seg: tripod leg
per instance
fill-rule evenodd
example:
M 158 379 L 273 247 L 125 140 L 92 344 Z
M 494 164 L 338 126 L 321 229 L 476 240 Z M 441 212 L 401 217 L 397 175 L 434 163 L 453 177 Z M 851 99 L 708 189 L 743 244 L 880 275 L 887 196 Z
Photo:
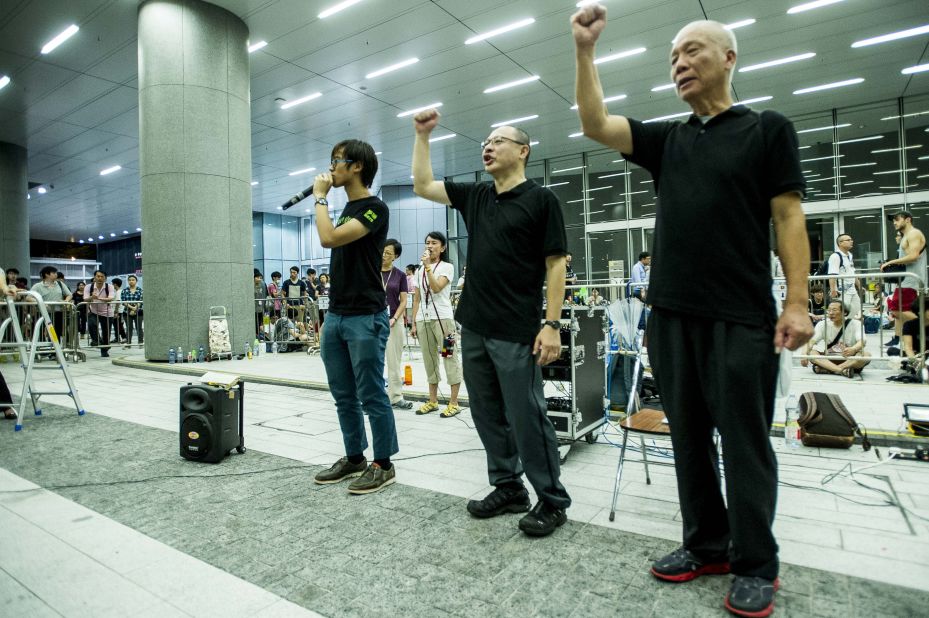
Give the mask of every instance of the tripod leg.
M 623 432 L 623 440 L 614 483 L 614 487 L 611 506 L 611 510 L 609 516 L 609 521 L 614 521 L 615 517 L 616 504 L 617 504 L 622 473 L 628 438 L 628 431 L 624 429 Z

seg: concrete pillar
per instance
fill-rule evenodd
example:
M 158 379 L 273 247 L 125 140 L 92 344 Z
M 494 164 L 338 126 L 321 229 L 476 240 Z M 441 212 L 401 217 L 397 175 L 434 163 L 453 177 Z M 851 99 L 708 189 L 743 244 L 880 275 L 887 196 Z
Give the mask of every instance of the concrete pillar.
M 0 142 L 0 268 L 17 268 L 24 277 L 29 278 L 30 268 L 29 218 L 27 206 L 28 183 L 27 178 L 27 152 L 25 148 L 10 143 Z
M 138 21 L 139 63 L 140 163 L 146 359 L 166 360 L 169 347 L 206 345 L 210 306 L 226 306 L 233 351 L 241 353 L 245 341 L 254 340 L 254 326 L 251 227 L 250 99 L 246 25 L 231 12 L 199 0 L 150 0 L 140 4 Z

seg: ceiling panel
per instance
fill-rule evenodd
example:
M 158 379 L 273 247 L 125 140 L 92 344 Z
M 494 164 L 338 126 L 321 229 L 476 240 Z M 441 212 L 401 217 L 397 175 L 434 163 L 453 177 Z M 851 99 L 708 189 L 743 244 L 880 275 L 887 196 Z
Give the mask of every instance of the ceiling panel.
M 271 211 L 311 181 L 311 175 L 291 177 L 288 173 L 303 166 L 325 167 L 333 143 L 350 136 L 366 139 L 383 152 L 377 183 L 408 183 L 413 133 L 410 118 L 396 118 L 398 111 L 435 101 L 443 101 L 440 133 L 457 132 L 456 138 L 431 145 L 436 174 L 459 174 L 480 168 L 479 141 L 490 131 L 489 123 L 534 112 L 541 117 L 522 125 L 539 144 L 533 148 L 533 160 L 600 149 L 593 141 L 567 136 L 579 129 L 576 113 L 569 109 L 574 97 L 574 52 L 568 22 L 575 0 L 366 0 L 323 21 L 315 16 L 337 0 L 215 0 L 246 21 L 252 41 L 267 40 L 270 45 L 250 56 L 253 177 L 261 183 L 253 188 L 254 208 Z M 139 220 L 136 0 L 18 0 L 0 3 L 0 73 L 10 73 L 14 81 L 0 92 L 0 139 L 28 146 L 30 179 L 56 185 L 54 191 L 30 201 L 34 235 L 52 238 L 134 230 Z M 853 41 L 929 22 L 925 1 L 846 2 L 796 15 L 785 13 L 797 0 L 606 0 L 610 20 L 598 49 L 598 56 L 639 46 L 648 48 L 642 55 L 598 65 L 607 96 L 625 92 L 627 99 L 609 105 L 610 111 L 645 119 L 687 110 L 672 91 L 652 93 L 651 87 L 669 82 L 668 55 L 673 37 L 686 22 L 705 16 L 725 22 L 752 17 L 759 21 L 737 31 L 740 47 L 739 66 L 812 50 L 815 60 L 734 76 L 735 95 L 744 98 L 770 94 L 774 99 L 753 107 L 777 109 L 806 126 L 803 118 L 814 112 L 929 92 L 929 74 L 902 76 L 901 68 L 927 61 L 927 36 L 854 50 Z M 791 94 L 797 88 L 849 77 L 864 77 L 863 85 L 801 96 Z M 533 25 L 466 46 L 465 38 L 524 17 L 534 17 Z M 37 53 L 43 42 L 74 21 L 82 31 L 48 57 Z M 530 73 L 541 75 L 541 81 L 488 95 L 483 89 Z M 366 73 L 411 56 L 421 58 L 418 64 L 374 79 L 365 79 Z M 865 112 L 842 132 L 846 138 L 876 130 Z M 282 111 L 278 97 L 289 100 L 318 90 L 324 94 L 320 99 Z M 112 163 L 124 166 L 118 174 L 100 178 L 99 169 Z M 804 133 L 803 144 L 824 138 Z

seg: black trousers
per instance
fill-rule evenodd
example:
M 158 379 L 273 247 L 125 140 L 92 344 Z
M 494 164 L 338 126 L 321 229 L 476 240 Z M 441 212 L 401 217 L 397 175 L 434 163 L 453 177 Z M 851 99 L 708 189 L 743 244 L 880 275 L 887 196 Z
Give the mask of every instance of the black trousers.
M 557 439 L 553 425 L 547 416 L 540 369 L 529 345 L 488 338 L 463 328 L 462 341 L 463 376 L 466 383 L 473 420 L 487 455 L 489 481 L 491 485 L 522 484 L 521 477 L 524 471 L 539 498 L 558 508 L 568 508 L 572 502 L 560 480 L 560 463 Z
M 707 559 L 728 556 L 734 574 L 774 579 L 778 573 L 778 547 L 771 529 L 775 513 L 777 489 L 777 462 L 769 439 L 779 358 L 773 350 L 773 327 L 755 327 L 674 313 L 657 309 L 652 312 L 648 324 L 649 356 L 664 409 L 670 424 L 683 526 L 683 545 L 696 555 Z M 717 455 L 713 442 L 713 428 L 717 429 L 722 441 L 725 476 L 726 504 L 721 493 Z
M 110 326 L 111 318 L 90 312 L 88 318 L 88 328 L 92 347 L 93 346 L 101 345 L 101 356 L 107 356 L 109 351 L 110 335 Z
M 124 316 L 127 327 L 127 333 L 126 342 L 131 344 L 134 330 L 136 330 L 138 334 L 138 343 L 140 344 L 144 343 L 143 321 L 143 309 L 138 309 L 135 315 L 130 315 L 128 308 Z
M 0 411 L 7 407 L 12 407 L 12 396 L 7 384 L 1 372 L 0 375 Z

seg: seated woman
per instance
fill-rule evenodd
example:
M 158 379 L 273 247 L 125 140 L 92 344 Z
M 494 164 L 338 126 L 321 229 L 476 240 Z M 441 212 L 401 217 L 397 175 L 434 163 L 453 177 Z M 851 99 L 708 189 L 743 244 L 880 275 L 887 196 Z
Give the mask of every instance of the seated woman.
M 865 344 L 861 323 L 857 320 L 845 319 L 844 307 L 841 301 L 836 300 L 829 303 L 825 319 L 816 324 L 813 337 L 807 343 L 806 354 L 850 357 L 855 356 L 871 356 L 864 350 Z M 829 373 L 852 378 L 871 361 L 867 359 L 854 360 L 850 359 L 838 362 L 825 358 L 812 360 L 814 372 L 818 374 Z M 809 365 L 809 359 L 801 359 L 801 366 L 805 367 Z
M 809 310 L 808 312 L 814 325 L 823 320 L 825 312 L 825 305 L 824 288 L 820 283 L 816 282 L 810 288 Z
M 920 319 L 915 319 L 909 320 L 903 323 L 902 332 L 902 345 L 903 355 L 908 358 L 914 358 L 920 355 L 920 344 L 919 325 Z M 925 330 L 925 338 L 927 349 L 929 349 L 929 301 L 925 306 L 924 316 Z M 919 302 L 918 298 L 912 302 L 910 310 L 913 314 L 919 316 Z

